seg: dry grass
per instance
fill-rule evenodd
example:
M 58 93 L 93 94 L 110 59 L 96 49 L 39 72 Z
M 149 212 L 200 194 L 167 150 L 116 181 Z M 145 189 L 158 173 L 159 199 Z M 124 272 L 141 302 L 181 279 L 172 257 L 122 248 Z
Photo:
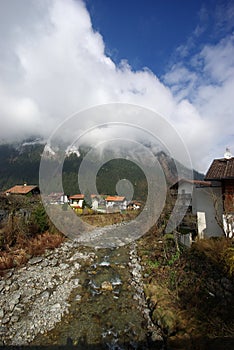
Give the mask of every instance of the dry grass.
M 117 224 L 123 222 L 129 221 L 135 219 L 139 213 L 138 211 L 131 211 L 124 213 L 98 214 L 86 215 L 82 215 L 81 218 L 83 221 L 91 225 L 99 227 L 104 227 L 102 226 Z
M 170 306 L 169 309 L 175 314 L 177 313 L 179 319 L 182 312 L 182 320 L 185 324 L 186 333 L 193 337 L 207 335 L 213 337 L 234 336 L 233 319 L 233 297 L 231 293 L 227 294 L 227 291 L 221 282 L 222 278 L 229 279 L 229 289 L 232 282 L 232 277 L 234 273 L 234 240 L 224 238 L 201 240 L 193 244 L 191 249 L 186 249 L 182 251 L 179 258 L 173 261 L 171 257 L 173 250 L 171 245 L 169 252 L 162 237 L 158 236 L 156 230 L 151 229 L 151 232 L 142 237 L 138 245 L 138 251 L 145 270 L 144 284 L 157 288 L 160 286 L 166 289 L 169 289 L 176 306 L 176 310 Z M 166 266 L 164 254 L 165 249 L 168 257 Z M 174 256 L 176 252 L 174 247 Z M 187 347 L 179 347 L 184 349 Z
M 14 247 L 9 248 L 5 251 L 0 253 L 0 270 L 4 270 L 8 269 L 25 264 L 32 256 L 40 255 L 44 253 L 46 249 L 53 249 L 61 245 L 61 243 L 66 239 L 60 234 L 51 234 L 50 232 L 46 232 L 35 237 L 30 239 L 22 238 L 18 238 L 17 243 Z
M 226 249 L 223 256 L 224 256 L 224 260 L 227 272 L 228 272 L 229 276 L 234 276 L 234 247 L 230 247 Z
M 0 261 L 0 270 L 3 270 L 8 269 L 12 267 L 13 267 L 13 255 L 11 254 L 6 253 L 8 252 L 3 252 L 2 254 L 1 252 Z
M 48 232 L 42 233 L 44 234 L 39 235 L 30 241 L 30 242 L 27 249 L 29 254 L 32 255 L 38 255 L 42 254 L 45 250 L 46 249 L 53 249 L 61 245 L 65 238 L 62 235 L 58 234 L 52 234 Z
M 46 249 L 53 249 L 61 245 L 61 244 L 66 238 L 61 234 L 51 225 L 51 230 L 40 234 L 33 230 L 32 224 L 29 231 L 34 232 L 32 238 L 27 232 L 27 227 L 24 227 L 21 220 L 14 218 L 14 227 L 9 221 L 0 231 L 0 235 L 2 239 L 0 255 L 0 271 L 23 265 L 33 256 L 37 256 L 43 254 Z M 134 219 L 139 214 L 135 212 L 128 212 L 125 214 L 118 213 L 110 214 L 83 215 L 81 219 L 94 226 L 101 226 L 110 225 Z
M 200 254 L 204 255 L 207 258 L 213 263 L 216 265 L 223 266 L 225 270 L 230 272 L 233 273 L 234 271 L 234 246 L 233 248 L 234 241 L 230 239 L 222 238 L 218 238 L 216 239 L 206 239 L 200 240 L 195 243 L 194 244 L 192 249 Z

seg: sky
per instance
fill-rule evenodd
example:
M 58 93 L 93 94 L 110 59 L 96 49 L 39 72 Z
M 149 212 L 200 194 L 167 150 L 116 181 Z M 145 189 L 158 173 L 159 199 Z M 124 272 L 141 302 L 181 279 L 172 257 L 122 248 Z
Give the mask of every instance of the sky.
M 234 12 L 234 2 L 226 0 L 187 1 L 183 0 L 147 0 L 143 1 L 103 0 L 0 0 L 0 116 L 1 120 L 0 137 L 1 142 L 11 141 L 39 134 L 45 138 L 72 113 L 94 106 L 112 102 L 132 103 L 142 106 L 162 115 L 178 132 L 188 148 L 195 169 L 205 172 L 214 158 L 222 158 L 227 146 L 234 153 Z M 81 126 L 85 130 L 88 126 L 88 121 Z

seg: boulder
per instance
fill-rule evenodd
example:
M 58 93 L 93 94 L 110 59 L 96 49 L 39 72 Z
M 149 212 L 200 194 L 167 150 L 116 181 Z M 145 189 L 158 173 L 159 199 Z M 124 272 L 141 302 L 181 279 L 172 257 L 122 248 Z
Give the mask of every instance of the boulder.
M 104 281 L 101 285 L 102 290 L 107 291 L 112 291 L 113 290 L 113 286 L 112 286 L 111 282 L 107 281 Z

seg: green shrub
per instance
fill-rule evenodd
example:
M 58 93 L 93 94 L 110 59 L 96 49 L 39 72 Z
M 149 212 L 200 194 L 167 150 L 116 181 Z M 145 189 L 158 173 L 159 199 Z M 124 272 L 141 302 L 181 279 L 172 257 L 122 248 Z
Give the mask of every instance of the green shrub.
M 35 210 L 34 209 L 33 215 L 33 219 L 32 217 L 33 223 L 34 225 L 35 223 L 37 227 L 39 232 L 45 232 L 49 227 L 49 222 L 48 217 L 44 208 L 43 205 L 39 204 Z

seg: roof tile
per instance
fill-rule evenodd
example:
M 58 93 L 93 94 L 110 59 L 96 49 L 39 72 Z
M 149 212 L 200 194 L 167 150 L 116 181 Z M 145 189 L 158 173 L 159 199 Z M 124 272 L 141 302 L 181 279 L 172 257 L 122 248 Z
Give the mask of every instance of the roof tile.
M 230 179 L 234 179 L 234 157 L 233 157 L 229 159 L 222 158 L 224 159 L 215 159 L 212 163 L 205 177 L 205 180 L 213 180 Z
M 123 196 L 107 196 L 105 200 L 107 201 L 120 202 L 124 201 L 125 199 L 125 197 Z
M 16 194 L 26 194 L 30 193 L 33 189 L 37 188 L 39 186 L 33 185 L 16 185 L 14 186 L 9 189 L 5 191 L 5 193 Z
M 76 194 L 71 196 L 68 198 L 73 199 L 80 199 L 78 200 L 84 199 L 85 195 L 84 197 L 84 194 Z

